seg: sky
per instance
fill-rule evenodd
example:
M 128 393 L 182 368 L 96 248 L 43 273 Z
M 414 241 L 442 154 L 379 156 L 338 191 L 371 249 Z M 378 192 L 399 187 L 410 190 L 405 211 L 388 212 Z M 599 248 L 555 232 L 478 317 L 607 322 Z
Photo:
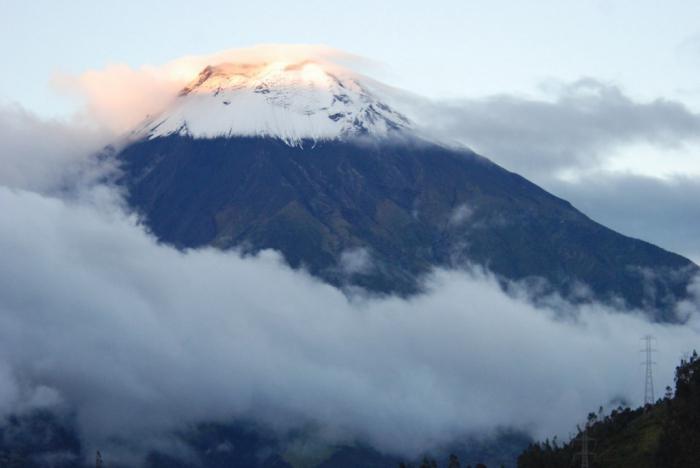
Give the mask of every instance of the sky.
M 273 251 L 251 258 L 207 249 L 183 253 L 158 243 L 124 207 L 119 195 L 97 183 L 112 170 L 87 157 L 112 139 L 143 103 L 159 102 L 175 87 L 180 63 L 204 63 L 217 52 L 269 43 L 320 44 L 346 53 L 360 70 L 394 87 L 392 97 L 418 125 L 441 139 L 466 145 L 561 196 L 601 223 L 700 261 L 700 3 L 684 1 L 556 1 L 308 2 L 74 1 L 1 1 L 0 50 L 4 62 L 0 82 L 0 251 L 8 253 L 0 268 L 0 415 L 21 408 L 75 405 L 82 434 L 95 446 L 128 433 L 138 441 L 201 419 L 256 415 L 275 428 L 312 421 L 337 438 L 359 438 L 391 452 L 430 446 L 458 435 L 512 425 L 539 437 L 570 432 L 578 419 L 599 406 L 639 400 L 643 376 L 637 366 L 639 337 L 650 332 L 659 338 L 658 384 L 671 384 L 674 364 L 699 341 L 700 278 L 680 310 L 691 319 L 687 327 L 654 324 L 596 303 L 571 309 L 570 321 L 502 292 L 487 271 L 437 271 L 427 279 L 429 293 L 419 298 L 349 298 L 340 291 L 283 265 Z M 360 269 L 368 258 L 348 258 L 347 264 Z M 426 412 L 425 399 L 437 402 Z
M 43 115 L 55 115 L 67 111 L 72 105 L 54 96 L 49 84 L 56 71 L 75 74 L 119 62 L 134 66 L 163 63 L 182 56 L 267 43 L 295 43 L 322 44 L 367 57 L 382 65 L 387 82 L 429 96 L 472 97 L 498 93 L 537 93 L 539 85 L 550 80 L 571 81 L 587 76 L 625 86 L 632 97 L 682 99 L 697 109 L 700 104 L 700 88 L 697 77 L 700 60 L 700 6 L 695 2 L 672 0 L 661 4 L 654 0 L 630 1 L 599 1 L 545 0 L 527 3 L 515 1 L 481 1 L 381 2 L 360 0 L 347 4 L 331 1 L 271 1 L 265 3 L 211 0 L 195 7 L 191 1 L 103 1 L 73 0 L 69 2 L 3 0 L 3 14 L 0 20 L 0 47 L 6 72 L 0 76 L 1 99 L 17 100 Z

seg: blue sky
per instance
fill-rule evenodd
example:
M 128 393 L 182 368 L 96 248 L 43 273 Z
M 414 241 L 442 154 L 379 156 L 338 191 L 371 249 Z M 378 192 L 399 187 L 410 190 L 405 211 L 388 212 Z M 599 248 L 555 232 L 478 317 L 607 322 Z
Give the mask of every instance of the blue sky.
M 5 73 L 0 74 L 0 100 L 17 102 L 43 115 L 63 115 L 79 104 L 58 96 L 49 84 L 55 72 L 75 74 L 119 62 L 134 66 L 163 63 L 187 54 L 201 54 L 262 43 L 303 43 L 324 44 L 371 58 L 384 65 L 381 78 L 396 85 L 430 96 L 477 96 L 502 92 L 537 93 L 539 85 L 551 80 L 574 80 L 586 75 L 619 84 L 635 97 L 652 98 L 660 96 L 679 99 L 695 107 L 700 107 L 700 24 L 700 3 L 686 1 L 593 1 L 543 0 L 535 2 L 505 1 L 404 1 L 382 2 L 362 0 L 347 2 L 309 0 L 254 2 L 224 1 L 156 1 L 72 0 L 67 2 L 3 0 L 3 14 L 0 18 L 0 43 Z

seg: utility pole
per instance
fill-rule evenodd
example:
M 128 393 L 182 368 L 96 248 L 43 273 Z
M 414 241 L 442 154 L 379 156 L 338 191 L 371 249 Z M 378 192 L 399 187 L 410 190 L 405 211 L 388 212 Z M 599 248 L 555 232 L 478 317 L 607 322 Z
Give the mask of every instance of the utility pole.
M 645 335 L 642 339 L 645 343 L 645 348 L 641 352 L 645 353 L 645 362 L 643 363 L 645 366 L 645 381 L 644 402 L 644 406 L 655 403 L 654 385 L 653 380 L 652 367 L 656 364 L 653 360 L 653 353 L 658 351 L 652 347 L 652 343 L 656 339 L 651 335 Z
M 96 468 L 101 468 L 103 467 L 103 463 L 101 454 L 99 450 L 97 451 L 96 452 Z

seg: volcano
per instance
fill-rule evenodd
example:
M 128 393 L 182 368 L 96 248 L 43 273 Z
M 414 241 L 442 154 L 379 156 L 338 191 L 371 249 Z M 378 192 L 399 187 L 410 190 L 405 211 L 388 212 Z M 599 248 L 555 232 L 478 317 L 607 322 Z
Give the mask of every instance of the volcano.
M 121 168 L 118 183 L 124 187 L 129 205 L 140 214 L 148 228 L 161 241 L 185 250 L 208 246 L 253 253 L 265 249 L 278 250 L 292 267 L 305 269 L 325 281 L 341 287 L 359 287 L 381 294 L 411 295 L 422 292 L 425 275 L 435 268 L 483 268 L 493 273 L 505 287 L 524 282 L 539 298 L 555 293 L 572 302 L 600 301 L 650 314 L 656 320 L 677 321 L 675 310 L 698 267 L 685 258 L 638 239 L 630 238 L 598 224 L 565 201 L 470 150 L 427 138 L 398 110 L 387 104 L 377 83 L 339 67 L 316 61 L 275 62 L 251 64 L 225 63 L 206 67 L 162 112 L 148 118 L 130 134 L 128 143 L 115 155 Z

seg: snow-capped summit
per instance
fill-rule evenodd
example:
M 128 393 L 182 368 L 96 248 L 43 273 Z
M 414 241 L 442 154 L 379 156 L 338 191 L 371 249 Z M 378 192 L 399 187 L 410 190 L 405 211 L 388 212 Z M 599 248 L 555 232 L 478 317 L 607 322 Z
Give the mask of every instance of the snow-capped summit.
M 345 70 L 322 62 L 306 60 L 298 62 L 277 61 L 259 64 L 227 63 L 206 67 L 195 80 L 185 87 L 167 109 L 158 115 L 150 118 L 135 131 L 136 136 L 149 138 L 177 134 L 203 138 L 223 136 L 269 136 L 281 139 L 290 145 L 298 145 L 304 140 L 327 140 L 366 135 L 383 137 L 411 126 L 408 119 L 383 102 L 361 82 L 361 78 Z

